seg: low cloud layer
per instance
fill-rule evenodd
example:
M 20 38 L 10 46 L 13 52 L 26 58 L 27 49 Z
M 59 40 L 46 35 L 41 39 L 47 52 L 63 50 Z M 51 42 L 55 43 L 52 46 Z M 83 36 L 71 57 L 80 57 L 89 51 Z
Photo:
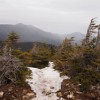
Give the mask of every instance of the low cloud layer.
M 100 0 L 0 0 L 0 23 L 3 24 L 1 23 L 6 24 L 4 23 L 13 24 L 19 23 L 30 24 L 36 26 L 46 31 L 52 32 L 55 33 L 62 33 L 62 34 L 75 32 L 78 31 L 84 33 L 86 32 L 86 29 L 89 23 L 90 19 L 94 17 L 98 17 L 97 20 L 98 22 L 100 18 L 100 12 L 99 14 L 100 6 Z

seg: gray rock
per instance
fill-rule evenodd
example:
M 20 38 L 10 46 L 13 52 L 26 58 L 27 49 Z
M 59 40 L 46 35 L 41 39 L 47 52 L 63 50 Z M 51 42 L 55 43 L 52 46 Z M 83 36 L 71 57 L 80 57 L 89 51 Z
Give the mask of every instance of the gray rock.
M 4 93 L 2 90 L 0 93 L 0 98 L 3 97 Z

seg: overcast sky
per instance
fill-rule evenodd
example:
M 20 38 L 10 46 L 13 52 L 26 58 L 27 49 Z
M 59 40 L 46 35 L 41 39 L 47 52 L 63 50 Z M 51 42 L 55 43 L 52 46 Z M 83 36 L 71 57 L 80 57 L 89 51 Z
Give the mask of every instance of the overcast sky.
M 65 34 L 65 33 L 80 32 L 85 33 L 88 25 L 91 18 L 95 17 L 99 17 L 97 19 L 98 23 L 100 19 L 100 0 L 0 0 L 0 24 L 13 24 L 22 23 L 36 26 L 37 27 L 49 32 Z

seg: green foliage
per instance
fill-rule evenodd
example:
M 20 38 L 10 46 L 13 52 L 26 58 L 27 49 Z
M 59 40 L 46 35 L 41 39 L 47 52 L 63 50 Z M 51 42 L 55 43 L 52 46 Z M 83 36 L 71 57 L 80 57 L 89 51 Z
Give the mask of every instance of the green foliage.
M 45 43 L 40 43 L 38 42 L 34 44 L 32 50 L 31 49 L 30 54 L 32 55 L 33 63 L 32 61 L 32 66 L 39 68 L 43 68 L 48 65 L 48 63 L 51 59 L 53 55 L 54 51 L 54 47 L 51 45 L 49 45 Z
M 22 84 L 20 85 L 26 84 L 26 79 L 30 76 L 31 72 L 26 66 L 31 63 L 29 61 L 30 54 L 26 52 L 23 52 L 14 48 L 14 46 L 17 42 L 18 37 L 16 33 L 13 32 L 9 34 L 7 40 L 5 42 L 4 48 L 1 50 L 3 50 L 3 54 L 0 58 L 0 64 L 1 62 L 0 69 L 0 85 L 4 84 L 13 83 Z
M 9 47 L 14 48 L 16 43 L 19 38 L 17 34 L 15 32 L 11 32 L 11 34 L 10 32 L 5 42 L 5 45 L 6 43 Z
M 71 79 L 72 82 L 77 84 L 81 84 L 80 86 L 80 90 L 82 91 L 86 91 L 90 90 L 91 86 L 98 84 L 100 84 L 100 72 L 99 74 L 100 70 L 100 48 L 99 50 L 95 48 L 95 42 L 94 40 L 90 41 L 90 43 L 86 46 L 85 47 L 81 46 L 72 46 L 71 44 L 71 40 L 70 43 L 66 42 L 65 41 L 67 41 L 66 38 L 65 40 L 60 48 L 59 49 L 54 58 L 55 58 L 55 69 L 59 70 L 61 73 L 61 75 L 68 75 Z
M 43 68 L 48 65 L 48 63 L 52 58 L 53 55 L 55 51 L 55 47 L 54 46 L 43 43 L 35 42 L 37 43 L 33 43 L 33 48 L 29 51 L 22 51 L 17 49 L 12 52 L 13 55 L 17 56 L 17 58 L 18 58 L 25 64 L 23 65 L 30 66 L 31 66 L 39 68 Z
M 71 58 L 73 55 L 73 48 L 74 50 L 73 46 L 72 46 L 70 41 L 71 41 L 73 40 L 69 40 L 66 38 L 63 42 L 62 44 L 58 50 L 54 57 L 55 67 L 55 69 L 59 70 L 60 72 L 61 70 L 62 76 L 64 74 L 68 74 L 68 70 L 65 69 L 69 69 L 69 64 L 68 63 Z
M 31 75 L 31 71 L 24 66 L 22 66 L 22 68 L 18 71 L 16 72 L 17 76 L 17 80 L 16 83 L 22 85 L 26 84 L 27 83 L 26 80 L 27 78 L 31 78 L 30 75 Z

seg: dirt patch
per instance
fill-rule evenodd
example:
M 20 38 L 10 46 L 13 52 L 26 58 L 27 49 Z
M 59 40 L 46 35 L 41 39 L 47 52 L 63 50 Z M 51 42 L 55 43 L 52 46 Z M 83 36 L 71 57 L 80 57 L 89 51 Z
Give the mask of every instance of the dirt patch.
M 58 91 L 57 94 L 58 97 L 63 98 L 66 100 L 100 100 L 100 85 L 93 86 L 89 92 L 80 92 L 79 85 L 72 84 L 70 81 L 71 80 L 63 80 L 61 87 L 61 90 Z
M 31 100 L 31 99 L 36 97 L 36 93 L 35 95 L 34 91 L 32 91 L 29 85 L 24 85 L 24 86 L 13 84 L 9 84 L 7 85 L 1 86 L 0 89 L 0 100 Z

